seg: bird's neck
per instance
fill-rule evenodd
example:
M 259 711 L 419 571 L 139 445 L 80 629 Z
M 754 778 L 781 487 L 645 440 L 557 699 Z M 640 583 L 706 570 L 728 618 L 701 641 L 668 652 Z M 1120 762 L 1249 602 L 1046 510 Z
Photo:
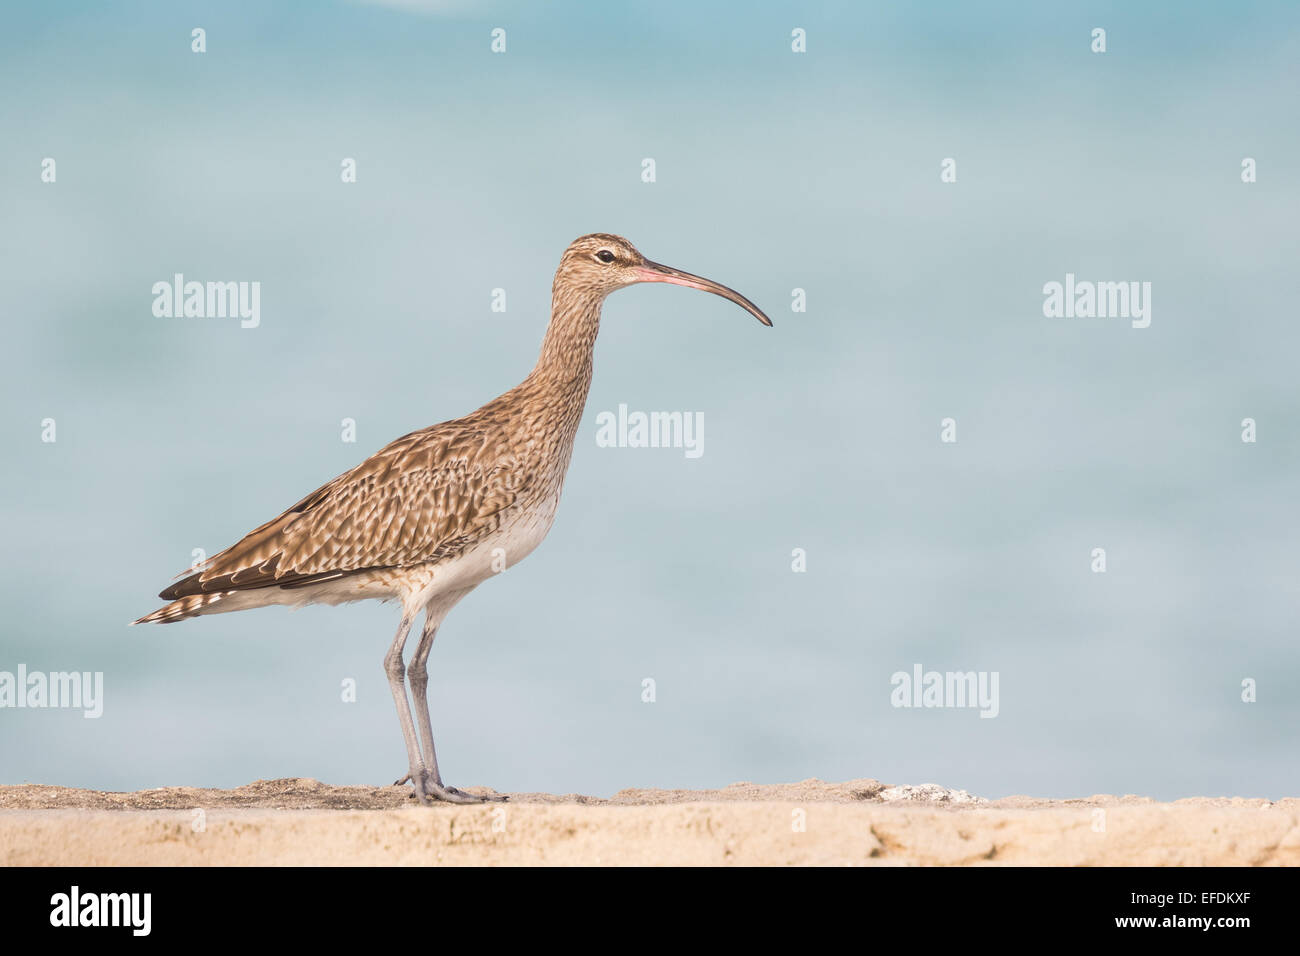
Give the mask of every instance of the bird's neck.
M 545 336 L 537 363 L 529 377 L 533 383 L 566 405 L 576 401 L 576 414 L 580 416 L 592 378 L 594 345 L 598 333 L 603 295 L 579 294 L 560 288 L 559 282 L 553 294 L 552 317 Z
M 522 399 L 521 410 L 523 430 L 533 437 L 535 451 L 562 481 L 570 460 L 592 378 L 594 345 L 598 330 L 603 296 L 580 296 L 559 288 L 558 281 L 553 297 L 552 315 L 536 366 L 517 391 Z

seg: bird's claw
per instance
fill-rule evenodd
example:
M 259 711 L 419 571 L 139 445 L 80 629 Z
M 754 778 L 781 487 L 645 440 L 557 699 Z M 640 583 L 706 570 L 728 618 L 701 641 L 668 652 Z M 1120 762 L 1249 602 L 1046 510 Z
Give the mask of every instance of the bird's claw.
M 482 795 L 471 794 L 454 787 L 435 785 L 428 786 L 427 795 L 429 799 L 458 804 L 473 804 L 491 802 L 504 802 L 509 799 L 507 795 L 500 794 Z
M 413 796 L 420 805 L 430 805 L 438 801 L 459 804 L 473 804 L 489 802 L 505 802 L 509 799 L 508 795 L 500 794 L 478 795 L 444 785 L 427 770 L 420 777 L 419 783 L 415 783 L 415 777 L 409 772 L 403 777 L 395 782 L 394 787 L 409 782 L 413 783 Z

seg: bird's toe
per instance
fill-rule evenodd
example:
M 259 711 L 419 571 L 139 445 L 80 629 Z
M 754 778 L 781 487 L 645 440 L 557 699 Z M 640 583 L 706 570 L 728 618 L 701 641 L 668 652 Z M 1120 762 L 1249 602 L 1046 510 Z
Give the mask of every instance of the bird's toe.
M 482 795 L 472 794 L 454 787 L 436 785 L 430 788 L 430 796 L 436 799 L 458 804 L 472 804 L 501 801 L 507 798 L 503 795 Z

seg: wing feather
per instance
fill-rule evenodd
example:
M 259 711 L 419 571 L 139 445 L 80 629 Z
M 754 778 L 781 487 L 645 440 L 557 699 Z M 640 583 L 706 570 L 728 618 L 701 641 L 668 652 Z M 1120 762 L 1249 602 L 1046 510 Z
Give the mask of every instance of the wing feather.
M 405 567 L 449 558 L 496 529 L 502 519 L 528 489 L 528 473 L 485 428 L 460 421 L 446 423 L 399 438 L 350 471 L 340 475 L 209 560 L 202 569 L 161 592 L 168 601 L 192 594 L 276 586 L 299 587 L 365 570 Z

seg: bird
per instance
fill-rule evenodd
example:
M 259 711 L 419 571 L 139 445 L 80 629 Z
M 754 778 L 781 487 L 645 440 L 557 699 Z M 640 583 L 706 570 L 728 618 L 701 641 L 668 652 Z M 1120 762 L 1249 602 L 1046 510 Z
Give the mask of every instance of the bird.
M 769 328 L 773 321 L 749 299 L 719 283 L 646 259 L 627 239 L 609 233 L 591 233 L 574 240 L 563 253 L 553 281 L 551 315 L 535 367 L 520 384 L 469 414 L 398 437 L 360 464 L 318 488 L 229 547 L 185 571 L 158 596 L 170 603 L 130 623 L 172 623 L 198 616 L 276 605 L 339 604 L 370 599 L 401 604 L 401 622 L 382 662 L 400 721 L 409 769 L 398 785 L 410 781 L 418 803 L 477 803 L 506 797 L 475 794 L 444 784 L 437 761 L 427 695 L 427 660 L 439 628 L 452 608 L 482 582 L 526 558 L 552 527 L 593 375 L 593 352 L 606 296 L 639 283 L 667 283 L 709 292 L 734 302 Z M 407 639 L 421 612 L 424 623 L 408 669 L 403 660 Z

